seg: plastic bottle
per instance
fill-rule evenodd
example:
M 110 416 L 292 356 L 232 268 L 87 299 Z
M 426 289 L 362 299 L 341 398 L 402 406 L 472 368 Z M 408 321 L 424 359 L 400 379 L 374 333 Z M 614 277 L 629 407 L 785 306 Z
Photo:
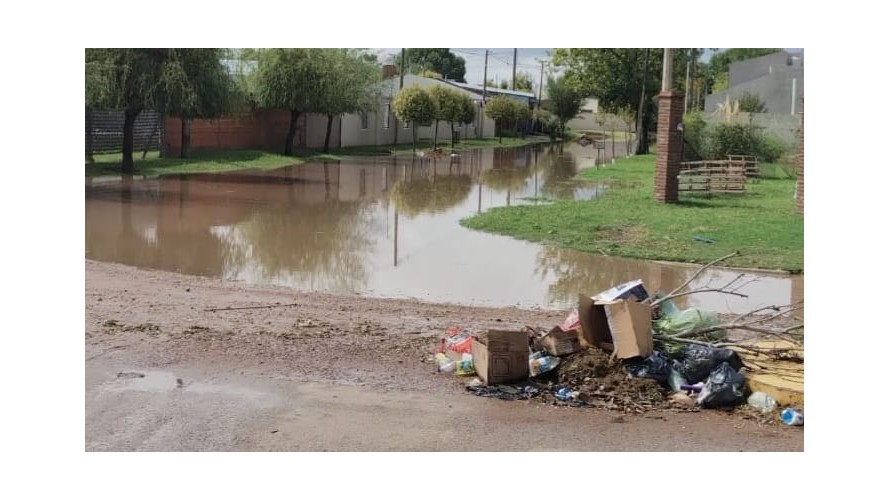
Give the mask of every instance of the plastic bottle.
M 748 397 L 747 401 L 748 405 L 765 413 L 774 411 L 777 407 L 777 403 L 775 399 L 769 395 L 763 392 L 754 392 Z
M 445 354 L 441 353 L 436 353 L 437 372 L 453 372 L 456 367 L 456 362 L 448 358 Z
M 781 418 L 783 422 L 787 425 L 796 426 L 803 426 L 803 415 L 796 410 L 790 407 L 783 410 L 781 414 Z

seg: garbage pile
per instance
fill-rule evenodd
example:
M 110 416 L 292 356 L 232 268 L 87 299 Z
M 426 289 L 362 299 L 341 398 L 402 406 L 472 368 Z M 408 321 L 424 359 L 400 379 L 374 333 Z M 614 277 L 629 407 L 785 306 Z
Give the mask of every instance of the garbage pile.
M 705 343 L 666 343 L 654 340 L 653 332 L 675 334 L 718 325 L 719 321 L 715 313 L 694 309 L 680 310 L 669 301 L 661 301 L 656 308 L 648 305 L 650 298 L 640 279 L 622 284 L 593 296 L 579 295 L 579 303 L 562 324 L 547 330 L 528 327 L 518 330 L 491 330 L 475 333 L 459 326 L 447 331 L 435 354 L 437 371 L 464 377 L 467 390 L 477 395 L 510 400 L 534 399 L 557 405 L 600 408 L 635 413 L 658 409 L 728 408 L 745 404 L 763 413 L 778 412 L 777 398 L 762 391 L 752 391 L 748 384 L 747 369 L 738 353 L 732 349 L 712 347 Z M 789 406 L 780 416 L 788 425 L 803 425 L 803 415 Z M 725 332 L 709 332 L 710 340 L 726 337 Z

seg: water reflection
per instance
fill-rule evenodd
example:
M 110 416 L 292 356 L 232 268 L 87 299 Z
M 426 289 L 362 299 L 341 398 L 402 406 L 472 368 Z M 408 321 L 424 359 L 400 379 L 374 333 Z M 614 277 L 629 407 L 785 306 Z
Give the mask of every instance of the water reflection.
M 575 146 L 563 148 L 545 145 L 532 148 L 473 150 L 456 157 L 434 158 L 387 157 L 297 165 L 271 171 L 250 170 L 212 175 L 177 176 L 153 180 L 126 178 L 89 180 L 86 184 L 86 258 L 255 283 L 271 283 L 307 290 L 407 297 L 475 304 L 514 304 L 563 308 L 573 305 L 579 292 L 596 292 L 630 279 L 643 278 L 650 290 L 667 290 L 683 282 L 692 273 L 688 267 L 585 254 L 467 230 L 459 225 L 459 219 L 494 207 L 544 198 L 598 197 L 599 188 L 576 185 L 571 178 L 592 152 Z M 803 294 L 803 279 L 763 275 L 751 288 L 752 302 L 783 303 Z M 737 301 L 690 296 L 681 306 L 696 304 L 720 311 L 733 311 L 744 306 Z M 723 279 L 717 270 L 698 281 Z

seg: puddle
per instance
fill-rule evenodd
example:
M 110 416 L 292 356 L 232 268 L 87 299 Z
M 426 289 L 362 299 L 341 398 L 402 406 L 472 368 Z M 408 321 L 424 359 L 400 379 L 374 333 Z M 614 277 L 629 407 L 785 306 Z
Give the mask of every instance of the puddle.
M 592 149 L 572 144 L 564 148 L 542 145 L 512 149 L 470 150 L 457 157 L 430 159 L 403 157 L 354 158 L 338 162 L 302 164 L 269 171 L 253 171 L 169 177 L 155 180 L 131 179 L 86 183 L 86 258 L 257 284 L 274 284 L 304 290 L 484 305 L 513 305 L 563 309 L 576 303 L 578 291 L 598 292 L 626 280 L 642 278 L 651 290 L 674 288 L 692 275 L 694 267 L 601 256 L 550 247 L 465 229 L 458 224 L 462 218 L 500 206 L 547 203 L 554 200 L 598 198 L 609 189 L 607 185 L 572 180 L 579 167 L 593 165 Z M 749 299 L 712 294 L 687 296 L 685 303 L 722 312 L 748 311 L 751 307 L 788 303 L 803 298 L 803 277 L 760 273 L 743 291 Z M 715 270 L 700 277 L 696 283 L 723 280 L 730 272 Z

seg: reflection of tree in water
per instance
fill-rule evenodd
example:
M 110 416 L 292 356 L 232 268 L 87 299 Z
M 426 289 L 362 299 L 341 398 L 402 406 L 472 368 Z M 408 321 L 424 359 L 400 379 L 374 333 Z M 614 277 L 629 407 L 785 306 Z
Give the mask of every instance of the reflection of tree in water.
M 551 146 L 539 156 L 538 165 L 543 175 L 542 194 L 552 199 L 573 199 L 576 188 L 582 183 L 573 179 L 576 173 L 577 165 L 575 157 L 571 153 L 564 151 L 562 145 Z
M 472 179 L 468 174 L 456 175 L 438 176 L 398 182 L 392 188 L 391 195 L 399 213 L 411 217 L 424 213 L 432 213 L 441 212 L 457 205 L 466 199 L 472 189 Z
M 527 148 L 518 148 L 514 149 L 495 149 L 493 157 L 493 168 L 482 171 L 480 177 L 482 184 L 499 191 L 505 191 L 508 195 L 508 205 L 510 195 L 525 188 L 526 181 L 533 173 L 533 159 L 531 149 Z
M 122 179 L 119 195 L 111 191 L 88 197 L 85 236 L 90 259 L 123 263 L 133 266 L 165 270 L 194 275 L 211 276 L 220 276 L 227 260 L 231 257 L 211 230 L 210 224 L 196 225 L 189 221 L 163 218 L 165 208 L 174 207 L 180 201 L 167 198 L 153 187 L 144 185 L 135 186 L 132 177 Z M 119 212 L 119 218 L 109 218 L 107 214 L 96 213 L 114 210 Z M 110 194 L 115 194 L 114 198 L 103 201 Z
M 629 259 L 595 255 L 569 249 L 550 247 L 544 247 L 539 252 L 536 259 L 535 272 L 542 281 L 552 280 L 548 292 L 548 303 L 553 304 L 574 304 L 577 300 L 578 294 L 595 294 L 618 284 L 637 279 L 642 279 L 646 288 L 651 294 L 660 290 L 665 292 L 685 281 L 696 270 L 664 265 L 651 261 Z M 675 303 L 680 307 L 685 307 L 687 297 L 680 297 Z
M 238 227 L 247 244 L 243 251 L 251 254 L 257 265 L 262 276 L 286 282 L 295 279 L 305 283 L 313 289 L 325 289 L 335 291 L 354 291 L 364 289 L 368 281 L 367 256 L 373 241 L 370 235 L 374 226 L 370 220 L 371 212 L 360 202 L 329 201 L 323 204 L 311 205 L 292 205 L 285 207 L 272 207 L 258 212 L 250 221 L 243 223 Z

